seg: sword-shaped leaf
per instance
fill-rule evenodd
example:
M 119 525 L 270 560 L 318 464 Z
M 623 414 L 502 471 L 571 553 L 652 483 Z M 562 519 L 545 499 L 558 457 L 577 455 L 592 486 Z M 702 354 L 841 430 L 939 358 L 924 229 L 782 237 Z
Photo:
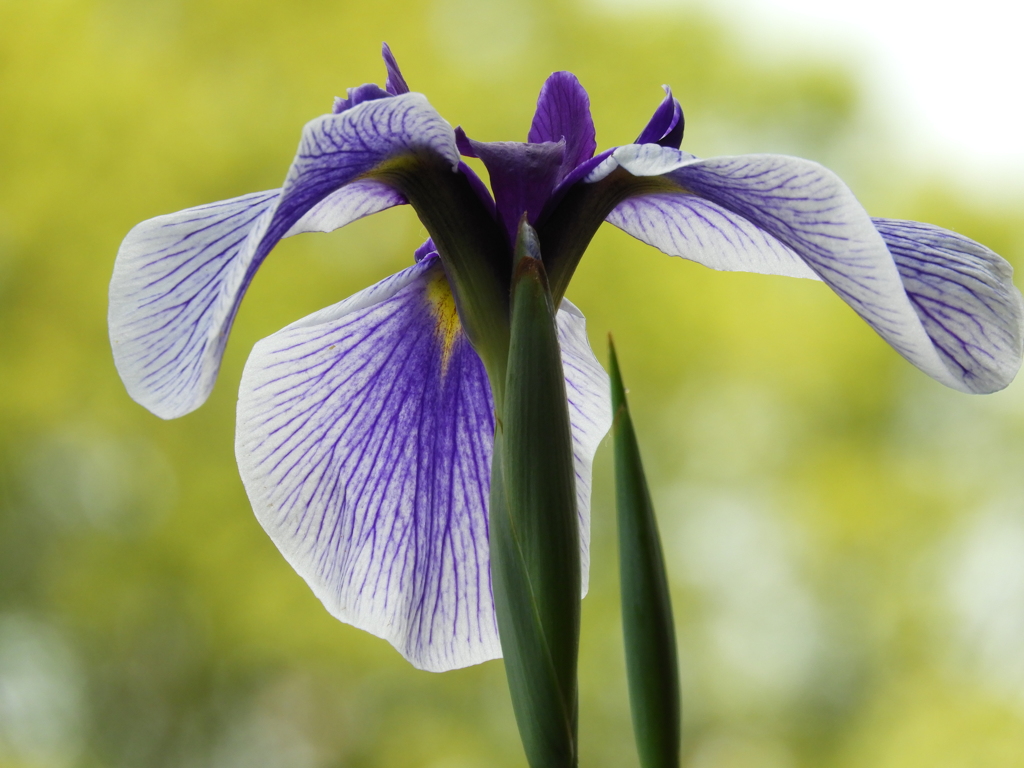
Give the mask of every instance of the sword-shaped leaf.
M 614 346 L 609 338 L 611 383 L 614 418 L 613 428 L 617 497 L 621 594 L 624 638 L 632 715 L 637 746 L 643 768 L 678 768 L 681 736 L 681 707 L 674 625 L 663 554 L 652 503 L 630 414 Z

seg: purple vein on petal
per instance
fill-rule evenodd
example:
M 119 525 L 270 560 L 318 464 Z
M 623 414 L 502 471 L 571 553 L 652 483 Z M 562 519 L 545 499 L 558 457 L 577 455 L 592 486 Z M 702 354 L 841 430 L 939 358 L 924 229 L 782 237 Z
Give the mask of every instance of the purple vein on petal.
M 481 363 L 454 321 L 454 306 L 436 256 L 429 258 L 334 307 L 308 317 L 259 343 L 245 369 L 239 401 L 237 454 L 243 479 L 260 521 L 288 559 L 335 616 L 389 639 L 414 665 L 439 670 L 475 663 L 499 655 L 490 590 L 486 511 L 494 423 L 489 388 Z M 606 377 L 586 343 L 585 322 L 577 310 L 566 302 L 557 316 L 572 418 L 584 556 L 588 538 L 590 471 L 594 450 L 610 423 Z

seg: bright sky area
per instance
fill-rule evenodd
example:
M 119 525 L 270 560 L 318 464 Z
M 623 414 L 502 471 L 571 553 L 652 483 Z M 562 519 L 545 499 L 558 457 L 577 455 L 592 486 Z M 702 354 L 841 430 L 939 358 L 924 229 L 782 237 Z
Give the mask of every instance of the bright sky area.
M 856 61 L 865 79 L 871 101 L 884 111 L 901 150 L 918 163 L 949 162 L 955 175 L 975 184 L 990 179 L 1024 189 L 1024 142 L 1020 133 L 1024 115 L 1022 79 L 1024 72 L 1024 2 L 1004 0 L 842 0 L 706 0 L 701 4 L 739 25 L 751 42 L 770 51 L 815 51 Z M 593 0 L 597 4 L 619 13 L 641 7 L 683 11 L 700 0 Z

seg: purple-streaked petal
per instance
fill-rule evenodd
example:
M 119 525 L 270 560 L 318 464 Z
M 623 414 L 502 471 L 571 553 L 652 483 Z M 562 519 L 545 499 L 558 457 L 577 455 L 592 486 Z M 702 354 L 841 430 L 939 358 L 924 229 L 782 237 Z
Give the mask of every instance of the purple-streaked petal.
M 1011 381 L 1020 367 L 1024 332 L 1024 301 L 1012 281 L 1012 267 L 991 250 L 955 232 L 919 222 L 874 218 L 873 222 L 894 258 L 906 292 L 924 327 L 947 367 L 969 382 L 972 391 L 989 392 L 1001 389 Z
M 494 422 L 492 402 L 484 368 L 462 332 L 438 258 L 428 258 L 346 301 L 299 321 L 257 344 L 246 366 L 240 389 L 236 451 L 242 477 L 256 514 L 281 551 L 334 616 L 389 640 L 414 666 L 437 671 L 464 666 L 500 656 L 490 588 L 487 515 Z M 585 586 L 589 535 L 589 499 L 593 454 L 612 421 L 606 377 L 587 343 L 583 316 L 565 301 L 557 317 L 574 445 Z
M 302 233 L 315 232 L 330 232 L 365 216 L 407 203 L 403 195 L 387 185 L 372 179 L 363 179 L 344 186 L 332 193 L 315 205 L 297 222 L 286 232 L 286 237 Z
M 587 591 L 589 567 L 590 511 L 592 464 L 597 447 L 612 424 L 609 378 L 607 374 L 595 356 L 587 339 L 585 319 L 580 311 L 568 300 L 563 299 L 556 320 L 567 394 L 572 435 L 581 546 L 581 569 L 583 593 Z
M 420 94 L 411 94 L 366 102 L 343 113 L 321 117 L 306 126 L 298 153 L 282 190 L 254 194 L 151 219 L 136 226 L 125 239 L 118 254 L 110 287 L 109 330 L 117 366 L 131 397 L 164 419 L 184 415 L 202 404 L 210 392 L 237 307 L 258 266 L 281 237 L 303 231 L 328 231 L 373 212 L 405 201 L 401 196 L 366 176 L 377 165 L 394 156 L 426 149 L 458 165 L 453 132 Z
M 644 129 L 634 143 L 639 144 L 655 143 L 662 146 L 676 149 L 680 147 L 684 131 L 685 121 L 681 105 L 672 95 L 671 89 L 666 84 L 663 88 L 667 94 Z
M 964 304 L 958 305 L 962 313 L 954 324 L 954 310 L 947 309 L 942 322 L 920 316 L 936 299 L 925 292 L 921 279 L 904 289 L 906 265 L 900 270 L 883 237 L 849 189 L 836 175 L 812 161 L 782 156 L 756 155 L 698 160 L 676 150 L 648 144 L 620 147 L 587 175 L 586 182 L 599 181 L 618 166 L 636 175 L 661 175 L 678 185 L 682 194 L 696 195 L 765 232 L 799 257 L 906 359 L 940 382 L 960 391 L 985 393 L 1006 385 L 1005 352 L 1014 348 L 1005 328 L 986 325 L 983 317 Z M 929 246 L 923 250 L 934 260 L 959 250 L 946 241 L 946 252 Z M 953 329 L 965 323 L 970 314 L 978 334 L 959 336 Z M 763 250 L 750 258 L 757 271 L 769 271 Z M 991 349 L 980 339 L 1003 338 Z M 649 228 L 665 242 L 672 237 Z M 938 291 L 933 273 L 929 290 Z M 792 269 L 792 261 L 781 261 L 783 268 Z M 642 228 L 637 216 L 628 222 Z
M 905 358 L 944 385 L 966 392 L 984 392 L 987 384 L 955 366 L 951 367 L 933 343 L 903 287 L 901 276 L 882 236 L 850 190 L 834 173 L 811 161 L 774 155 L 750 155 L 692 161 L 666 175 L 681 187 L 749 220 L 793 250 L 845 301 Z
M 480 159 L 488 170 L 497 213 L 509 236 L 510 242 L 514 242 L 520 218 L 526 212 L 529 222 L 534 222 L 548 201 L 559 177 L 565 147 L 564 143 L 480 142 L 470 139 L 459 129 L 456 133 L 458 143 L 463 154 Z
M 291 564 L 335 617 L 389 640 L 414 666 L 437 672 L 500 657 L 490 586 L 486 511 L 494 425 L 492 400 L 484 368 L 461 330 L 439 260 L 429 258 L 342 303 L 296 323 L 257 344 L 245 368 L 240 389 L 236 451 L 242 477 L 258 519 Z
M 396 59 L 387 43 L 382 43 L 382 56 L 384 60 L 387 72 L 387 78 L 385 87 L 388 93 L 395 95 L 401 95 L 409 92 L 409 88 L 401 72 Z
M 245 275 L 251 266 L 253 254 L 280 194 L 278 189 L 193 208 L 148 220 L 132 229 L 119 250 L 110 287 L 108 321 L 115 364 L 131 397 L 161 418 L 181 417 L 203 403 L 214 385 L 230 324 L 246 286 Z M 405 202 L 400 194 L 377 182 L 363 180 L 339 189 L 308 212 L 287 234 L 333 230 L 364 216 Z
M 774 237 L 745 218 L 729 211 L 710 201 L 693 195 L 678 193 L 660 193 L 629 198 L 619 204 L 606 220 L 640 240 L 656 247 L 667 254 L 684 258 L 717 270 L 738 271 L 818 279 L 817 275 L 797 254 Z
M 396 156 L 425 151 L 441 156 L 456 170 L 460 161 L 452 128 L 429 104 L 422 94 L 408 93 L 403 95 L 369 101 L 338 115 L 325 115 L 315 119 L 305 126 L 299 148 L 286 179 L 279 204 L 269 225 L 267 234 L 257 251 L 257 257 L 261 259 L 285 233 L 315 205 L 342 186 L 371 171 L 383 162 Z
M 529 143 L 540 143 L 565 141 L 565 152 L 559 175 L 559 181 L 580 164 L 592 157 L 596 149 L 596 134 L 590 110 L 589 96 L 576 77 L 568 72 L 554 72 L 542 86 L 528 138 Z
M 280 192 L 272 190 L 198 207 L 144 221 L 131 230 L 120 247 L 110 285 L 108 323 L 115 364 L 131 397 L 161 418 L 173 418 L 189 412 L 206 400 L 216 376 L 226 339 L 226 328 L 235 311 L 255 242 L 265 229 Z

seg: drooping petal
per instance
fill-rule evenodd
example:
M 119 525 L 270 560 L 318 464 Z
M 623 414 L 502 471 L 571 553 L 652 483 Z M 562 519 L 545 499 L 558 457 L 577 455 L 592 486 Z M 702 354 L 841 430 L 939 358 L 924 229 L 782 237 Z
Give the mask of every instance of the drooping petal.
M 579 515 L 579 531 L 581 542 L 581 569 L 583 592 L 587 591 L 589 567 L 590 509 L 593 458 L 600 443 L 612 424 L 612 413 L 608 375 L 595 356 L 588 342 L 584 316 L 570 301 L 563 299 L 556 317 L 556 321 L 569 408 L 576 476 L 577 507 Z
M 437 671 L 474 664 L 500 655 L 491 596 L 487 532 L 487 505 L 494 424 L 492 400 L 484 368 L 462 332 L 438 258 L 430 258 L 341 303 L 298 322 L 257 344 L 246 366 L 240 389 L 236 451 L 242 477 L 256 514 L 278 547 L 335 617 L 387 639 L 417 667 Z M 596 446 L 611 420 L 603 372 L 586 343 L 582 317 L 570 304 L 559 315 L 581 501 L 589 504 L 590 468 Z M 581 523 L 590 519 L 581 503 Z
M 108 323 L 115 365 L 131 397 L 163 419 L 187 414 L 205 400 L 216 376 L 227 334 L 221 330 L 234 312 L 237 296 L 253 253 L 251 234 L 263 232 L 280 192 L 273 190 L 189 209 L 143 222 L 129 232 L 118 253 L 109 292 Z
M 685 121 L 681 105 L 673 96 L 670 87 L 665 84 L 664 88 L 666 95 L 648 123 L 634 143 L 639 144 L 653 143 L 676 149 L 680 147 L 684 132 Z
M 779 156 L 755 155 L 694 161 L 667 175 L 686 189 L 747 219 L 796 252 L 820 277 L 906 359 L 943 384 L 965 392 L 991 392 L 987 376 L 960 367 L 938 349 L 904 288 L 902 278 L 884 240 L 850 190 L 834 173 L 811 161 Z
M 565 142 L 565 152 L 559 175 L 559 181 L 577 166 L 591 157 L 596 149 L 596 134 L 590 110 L 589 96 L 576 77 L 568 72 L 554 72 L 542 86 L 535 113 L 528 136 L 528 143 Z
M 401 195 L 364 175 L 383 161 L 408 152 L 432 151 L 457 164 L 453 132 L 420 94 L 369 101 L 342 113 L 319 118 L 308 125 L 283 190 L 258 193 L 187 210 L 142 222 L 127 235 L 119 251 L 110 288 L 109 324 L 116 365 L 132 398 L 165 419 L 181 416 L 202 404 L 213 386 L 226 340 L 240 301 L 258 266 L 281 237 L 305 231 L 329 231 L 367 214 L 404 202 Z
M 745 218 L 737 215 L 708 200 L 687 194 L 661 193 L 628 198 L 617 206 L 606 220 L 640 240 L 670 255 L 685 258 L 716 270 L 737 271 L 818 279 L 817 274 L 792 250 Z
M 910 221 L 874 218 L 874 223 L 894 258 L 908 296 L 928 334 L 949 369 L 959 373 L 975 392 L 992 392 L 1006 387 L 1019 370 L 1024 344 L 1024 301 L 1019 290 L 1012 283 L 1012 267 L 991 250 L 957 233 L 932 225 Z
M 390 641 L 416 667 L 437 671 L 471 665 L 500 655 L 491 602 L 486 509 L 494 424 L 491 396 L 483 366 L 462 334 L 438 259 L 427 259 L 342 303 L 303 320 L 256 344 L 243 375 L 238 406 L 237 456 L 242 477 L 257 516 L 278 547 L 333 615 Z
M 385 184 L 371 179 L 362 179 L 346 185 L 327 196 L 308 211 L 286 232 L 285 237 L 312 232 L 331 232 L 347 224 L 366 216 L 407 202 L 403 195 Z
M 246 285 L 245 276 L 279 195 L 278 189 L 193 208 L 148 220 L 131 229 L 119 250 L 110 287 L 108 321 L 115 364 L 131 397 L 160 417 L 173 418 L 186 414 L 204 402 L 215 381 L 229 326 Z M 330 231 L 364 216 L 404 202 L 400 194 L 377 182 L 360 181 L 331 194 L 291 228 L 288 235 L 312 231 Z
M 759 228 L 798 255 L 826 283 L 906 359 L 943 384 L 965 392 L 988 392 L 992 385 L 988 370 L 967 370 L 939 346 L 947 342 L 933 339 L 904 287 L 899 269 L 883 238 L 853 194 L 837 176 L 816 163 L 792 157 L 765 155 L 714 158 L 705 160 L 689 159 L 685 153 L 649 144 L 620 147 L 587 177 L 587 181 L 602 179 L 618 166 L 636 175 L 661 175 L 678 185 L 681 193 L 698 196 Z

